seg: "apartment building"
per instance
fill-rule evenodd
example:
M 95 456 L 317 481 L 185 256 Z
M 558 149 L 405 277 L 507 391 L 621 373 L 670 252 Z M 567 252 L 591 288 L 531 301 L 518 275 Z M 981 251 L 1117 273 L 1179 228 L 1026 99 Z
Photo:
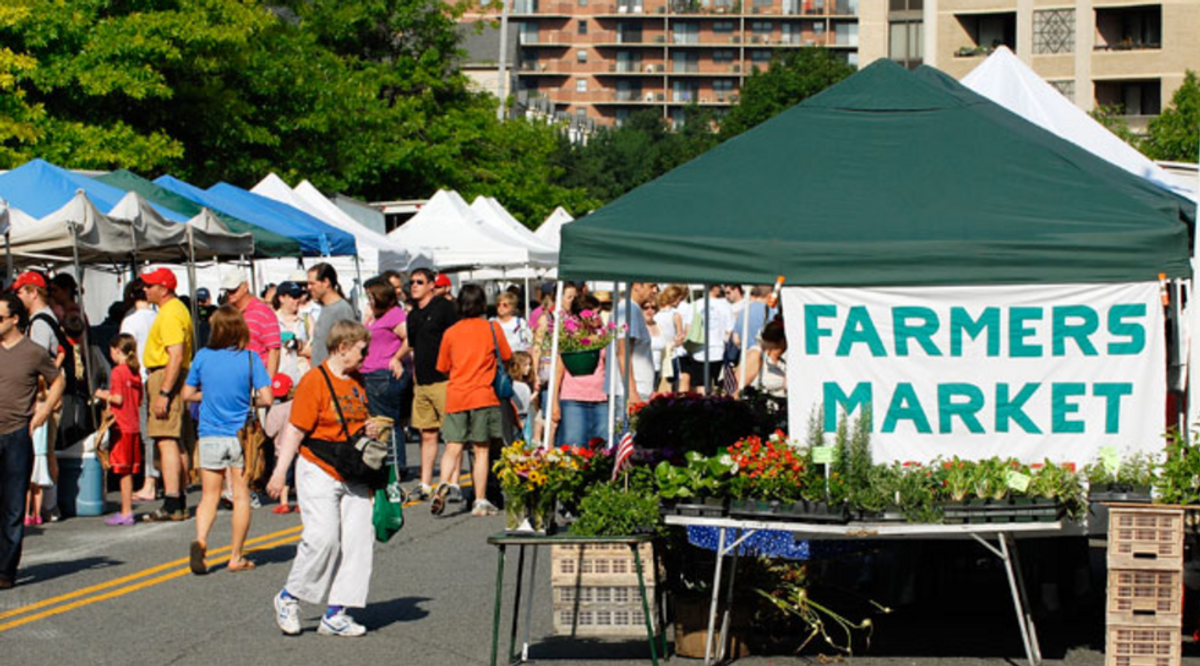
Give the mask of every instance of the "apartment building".
M 1143 129 L 1150 118 L 1160 113 L 1182 82 L 1187 69 L 1200 70 L 1200 0 L 923 0 L 924 22 L 937 28 L 924 30 L 924 61 L 959 79 L 970 71 L 997 45 L 1006 45 L 1043 77 L 1087 112 L 1099 105 L 1120 107 L 1134 131 Z M 895 6 L 907 0 L 888 0 Z
M 681 122 L 686 108 L 693 104 L 720 112 L 736 103 L 741 86 L 753 67 L 767 68 L 773 56 L 781 50 L 820 46 L 833 50 L 854 66 L 886 55 L 886 0 L 514 0 L 510 19 L 518 24 L 517 51 L 513 67 L 518 105 L 604 124 L 618 123 L 640 109 L 654 109 L 670 120 Z

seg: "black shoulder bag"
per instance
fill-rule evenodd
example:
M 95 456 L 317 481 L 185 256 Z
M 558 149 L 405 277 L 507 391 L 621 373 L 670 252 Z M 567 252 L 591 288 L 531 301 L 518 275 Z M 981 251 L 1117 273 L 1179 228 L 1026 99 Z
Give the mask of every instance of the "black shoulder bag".
M 305 441 L 305 445 L 320 459 L 333 467 L 345 482 L 366 484 L 372 490 L 382 488 L 387 484 L 387 469 L 384 464 L 388 451 L 387 444 L 368 437 L 361 431 L 353 435 L 349 432 L 347 423 L 342 412 L 336 391 L 327 372 L 323 366 L 317 366 L 330 391 L 330 397 L 341 424 L 345 440 L 341 442 L 334 442 L 310 438 Z

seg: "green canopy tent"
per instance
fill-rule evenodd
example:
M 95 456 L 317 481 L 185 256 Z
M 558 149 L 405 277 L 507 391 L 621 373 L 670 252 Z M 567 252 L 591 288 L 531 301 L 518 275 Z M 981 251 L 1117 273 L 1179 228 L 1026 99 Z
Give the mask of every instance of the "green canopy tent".
M 150 202 L 182 214 L 190 218 L 199 214 L 203 208 L 194 202 L 135 174 L 127 170 L 118 170 L 95 179 L 123 190 L 135 192 Z M 214 212 L 218 220 L 231 231 L 238 233 L 250 233 L 254 236 L 255 257 L 298 257 L 301 253 L 298 241 L 261 228 L 244 221 L 219 213 Z
M 640 279 L 658 281 L 769 283 L 782 274 L 789 284 L 833 286 L 911 286 L 965 284 L 1127 282 L 1190 276 L 1188 233 L 1195 220 L 1189 203 L 1039 128 L 932 69 L 915 74 L 882 59 L 835 86 L 565 227 L 558 274 L 567 279 Z

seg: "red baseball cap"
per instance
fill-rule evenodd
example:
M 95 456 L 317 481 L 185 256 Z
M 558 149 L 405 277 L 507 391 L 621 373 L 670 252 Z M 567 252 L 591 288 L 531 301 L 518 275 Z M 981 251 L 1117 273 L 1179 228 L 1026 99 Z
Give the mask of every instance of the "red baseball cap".
M 452 285 L 450 278 L 447 275 L 439 273 L 436 277 L 434 282 L 434 286 L 439 287 L 451 287 Z
M 176 277 L 172 271 L 164 267 L 161 267 L 141 275 L 141 279 L 148 285 L 159 285 L 173 291 L 177 288 L 177 281 Z
M 47 288 L 47 282 L 45 276 L 39 272 L 35 271 L 26 271 L 19 276 L 12 285 L 13 292 L 19 291 L 22 287 L 30 285 L 43 288 Z
M 284 373 L 277 373 L 274 377 L 271 384 L 272 392 L 275 398 L 283 398 L 287 396 L 293 385 L 293 381 L 291 377 Z

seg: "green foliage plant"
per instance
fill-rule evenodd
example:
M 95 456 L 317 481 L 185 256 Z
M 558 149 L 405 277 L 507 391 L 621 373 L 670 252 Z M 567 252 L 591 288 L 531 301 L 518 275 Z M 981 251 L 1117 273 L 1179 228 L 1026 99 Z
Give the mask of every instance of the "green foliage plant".
M 592 486 L 580 503 L 580 517 L 571 526 L 571 533 L 578 536 L 624 536 L 658 529 L 660 521 L 657 498 L 652 494 L 645 494 L 621 489 L 618 483 L 599 483 Z
M 674 466 L 668 461 L 661 461 L 655 468 L 654 472 L 658 493 L 663 499 L 676 500 L 701 499 L 708 497 L 721 497 L 735 466 L 729 455 L 719 455 L 710 458 L 694 451 L 690 451 L 685 454 L 686 466 Z
M 1193 435 L 1191 444 L 1175 430 L 1167 435 L 1165 457 L 1159 471 L 1155 488 L 1160 502 L 1170 504 L 1200 504 L 1200 448 L 1196 444 L 1197 435 Z

